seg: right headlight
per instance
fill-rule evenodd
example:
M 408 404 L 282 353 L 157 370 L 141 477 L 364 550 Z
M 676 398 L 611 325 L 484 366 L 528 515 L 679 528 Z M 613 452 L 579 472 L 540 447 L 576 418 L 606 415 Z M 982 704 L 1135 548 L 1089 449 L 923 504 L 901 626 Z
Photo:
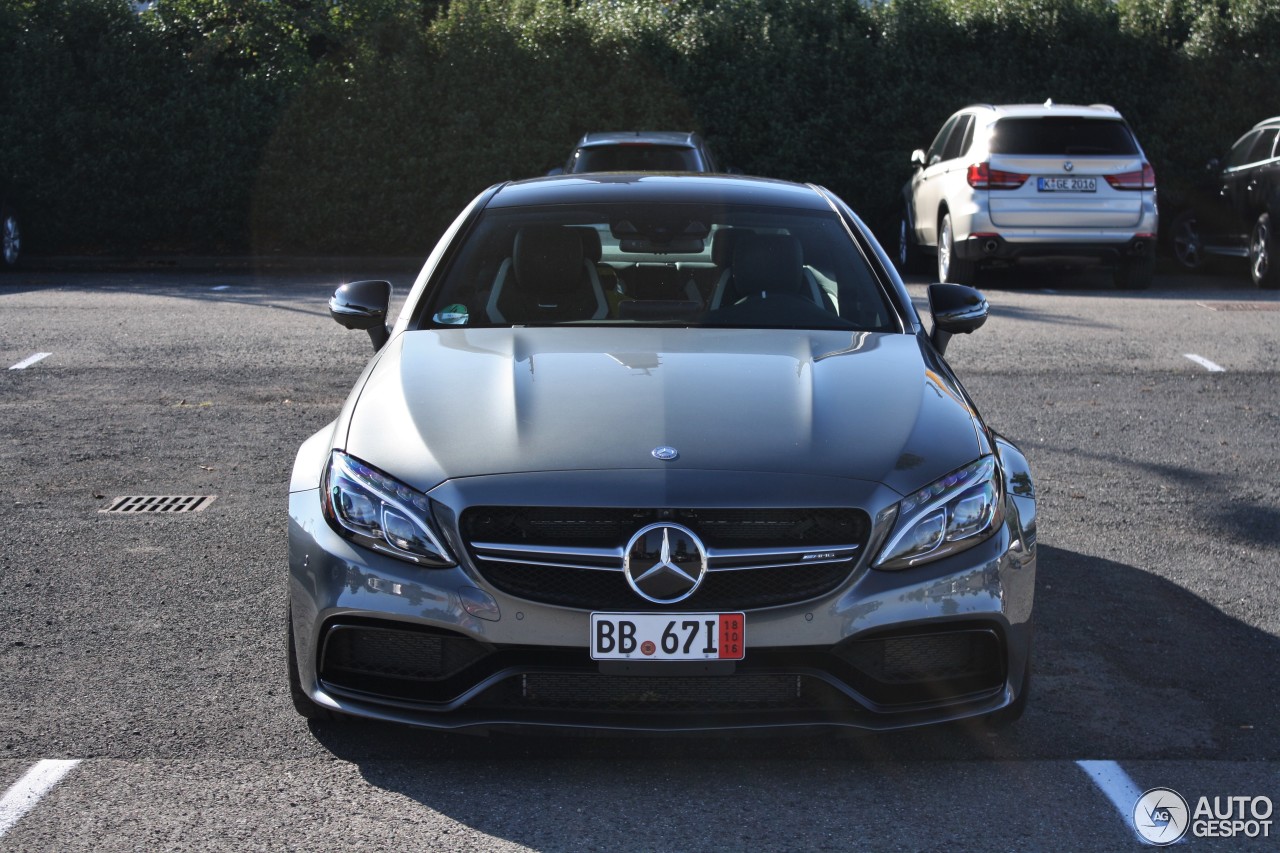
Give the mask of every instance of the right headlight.
M 432 526 L 428 498 L 422 493 L 369 465 L 338 450 L 333 450 L 322 483 L 322 505 L 326 516 L 336 531 L 363 546 L 403 560 L 430 567 L 450 567 L 457 563 Z
M 900 569 L 912 567 L 963 551 L 984 541 L 996 531 L 1002 518 L 999 473 L 993 456 L 987 456 L 951 473 L 900 501 L 897 507 L 896 522 L 873 566 L 879 569 Z

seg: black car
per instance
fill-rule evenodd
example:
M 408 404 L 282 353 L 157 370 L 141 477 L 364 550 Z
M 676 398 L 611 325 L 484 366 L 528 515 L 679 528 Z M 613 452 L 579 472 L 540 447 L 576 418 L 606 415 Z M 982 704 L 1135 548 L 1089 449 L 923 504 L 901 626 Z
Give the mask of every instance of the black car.
M 1280 213 L 1280 117 L 1274 117 L 1258 123 L 1234 144 L 1223 161 L 1211 160 L 1207 168 L 1212 177 L 1205 187 L 1178 200 L 1177 211 L 1171 222 L 1168 237 L 1174 258 L 1185 270 L 1201 269 L 1209 258 L 1219 256 L 1247 258 L 1253 283 L 1261 288 L 1274 289 L 1280 287 L 1280 268 L 1277 264 L 1276 220 Z
M 21 257 L 21 231 L 19 218 L 12 194 L 4 185 L 0 184 L 0 271 L 16 267 Z
M 585 134 L 575 146 L 564 167 L 550 170 L 549 174 L 574 174 L 592 172 L 636 171 L 651 172 L 715 172 L 720 171 L 705 143 L 697 133 L 678 131 L 630 131 L 626 132 L 597 132 Z

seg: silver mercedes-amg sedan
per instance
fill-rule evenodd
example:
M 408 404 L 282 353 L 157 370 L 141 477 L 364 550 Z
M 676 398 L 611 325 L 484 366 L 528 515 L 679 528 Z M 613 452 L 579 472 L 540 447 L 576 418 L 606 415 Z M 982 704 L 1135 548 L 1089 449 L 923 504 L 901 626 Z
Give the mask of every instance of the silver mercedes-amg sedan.
M 491 187 L 462 212 L 433 249 L 396 319 L 388 323 L 389 283 L 364 280 L 339 287 L 329 311 L 344 327 L 368 330 L 376 351 L 338 416 L 300 447 L 290 485 L 289 667 L 294 705 L 309 718 L 353 715 L 444 729 L 563 727 L 646 732 L 807 728 L 892 729 L 971 717 L 1004 724 L 1020 716 L 1028 695 L 1036 553 L 1035 490 L 1025 456 L 986 426 L 942 355 L 951 337 L 983 325 L 988 307 L 980 292 L 957 284 L 930 285 L 928 329 L 880 245 L 843 201 L 819 186 L 726 176 L 610 173 L 537 179 Z

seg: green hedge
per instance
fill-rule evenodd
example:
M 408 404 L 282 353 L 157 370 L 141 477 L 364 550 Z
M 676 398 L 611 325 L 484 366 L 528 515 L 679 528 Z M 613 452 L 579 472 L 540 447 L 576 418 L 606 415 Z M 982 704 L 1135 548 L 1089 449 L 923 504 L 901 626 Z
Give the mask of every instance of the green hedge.
M 825 183 L 886 232 L 896 216 L 911 149 L 925 146 L 947 115 L 970 102 L 1112 103 L 1137 130 L 1166 193 L 1192 180 L 1251 124 L 1280 110 L 1280 0 L 682 0 L 279 0 L 164 0 L 140 15 L 124 0 L 0 0 L 0 169 L 24 194 L 30 248 L 47 252 L 223 251 L 422 254 L 462 205 L 492 182 L 537 175 L 563 160 L 572 142 L 584 131 L 637 128 L 701 130 L 725 162 L 745 172 Z

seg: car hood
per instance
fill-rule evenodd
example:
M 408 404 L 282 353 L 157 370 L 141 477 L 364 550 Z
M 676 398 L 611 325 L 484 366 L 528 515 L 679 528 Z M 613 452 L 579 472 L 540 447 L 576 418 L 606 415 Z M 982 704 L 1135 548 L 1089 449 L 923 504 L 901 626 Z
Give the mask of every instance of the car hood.
M 985 446 L 977 416 L 961 390 L 929 365 L 912 335 L 825 331 L 562 327 L 535 329 L 458 329 L 408 332 L 395 337 L 378 357 L 357 397 L 349 406 L 344 450 L 424 491 L 452 478 L 534 471 L 641 469 L 776 472 L 830 476 L 880 482 L 905 495 L 981 455 Z M 652 454 L 660 446 L 676 448 L 679 457 L 665 462 Z

